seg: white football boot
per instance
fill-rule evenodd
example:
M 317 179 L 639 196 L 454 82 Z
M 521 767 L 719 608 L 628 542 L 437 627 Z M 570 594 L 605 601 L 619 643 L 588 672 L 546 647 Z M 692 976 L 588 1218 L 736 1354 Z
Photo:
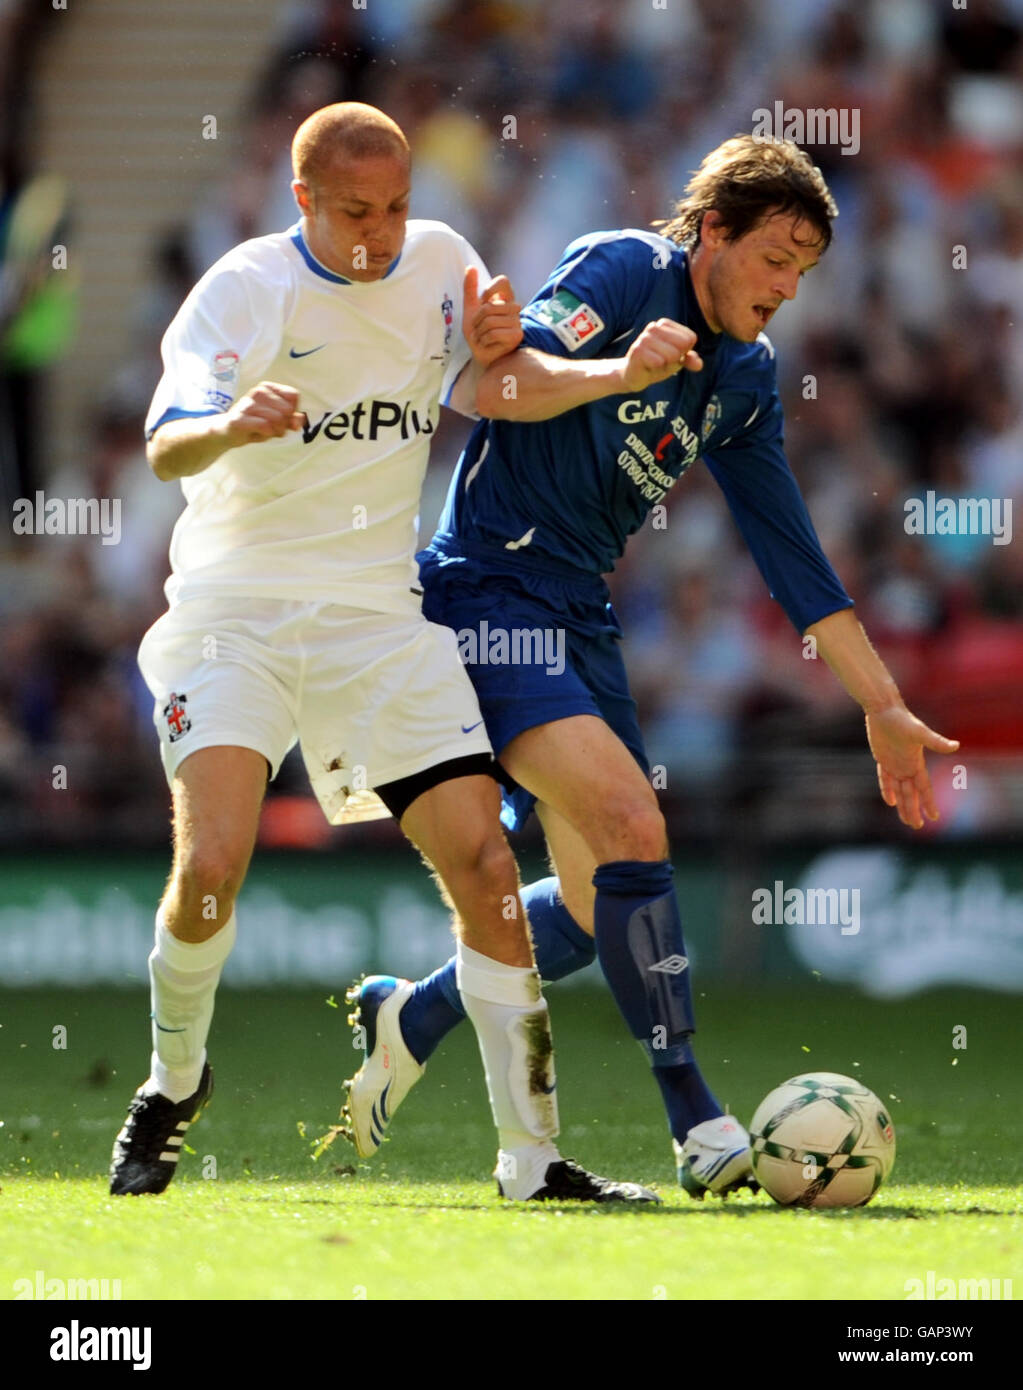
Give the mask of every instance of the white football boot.
M 390 1120 L 415 1083 L 423 1076 L 426 1066 L 418 1063 L 404 1042 L 399 1023 L 399 1013 L 415 987 L 410 981 L 389 976 L 369 976 L 352 986 L 346 993 L 346 1002 L 357 1006 L 347 1021 L 356 1029 L 364 1029 L 365 1060 L 356 1075 L 345 1083 L 347 1096 L 341 1112 L 342 1131 L 352 1142 L 361 1158 L 370 1158 L 379 1148 Z
M 679 1184 L 693 1197 L 702 1200 L 708 1191 L 722 1197 L 747 1186 L 754 1192 L 760 1189 L 753 1175 L 749 1134 L 733 1116 L 727 1114 L 700 1123 L 689 1131 L 684 1142 L 673 1141 Z

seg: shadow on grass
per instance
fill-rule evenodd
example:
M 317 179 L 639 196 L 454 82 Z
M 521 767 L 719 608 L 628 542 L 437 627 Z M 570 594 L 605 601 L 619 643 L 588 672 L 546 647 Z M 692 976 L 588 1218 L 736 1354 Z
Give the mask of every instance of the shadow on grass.
M 946 1210 L 878 1205 L 859 1208 L 812 1209 L 786 1208 L 774 1203 L 756 1202 L 743 1203 L 709 1202 L 679 1206 L 662 1204 L 619 1202 L 608 1203 L 564 1202 L 511 1203 L 494 1205 L 450 1199 L 426 1200 L 417 1198 L 406 1203 L 399 1200 L 365 1200 L 359 1202 L 360 1207 L 397 1209 L 413 1212 L 444 1211 L 478 1211 L 490 1214 L 506 1211 L 516 1214 L 540 1215 L 554 1211 L 579 1217 L 646 1219 L 667 1217 L 680 1218 L 709 1215 L 717 1219 L 762 1219 L 766 1217 L 821 1220 L 896 1221 L 925 1220 L 932 1217 L 1005 1216 L 1010 1214 L 999 1209 L 974 1206 L 959 1210 Z M 302 1204 L 333 1204 L 328 1198 L 298 1198 Z
M 578 1217 L 620 1219 L 711 1217 L 721 1220 L 773 1219 L 887 1222 L 915 1221 L 938 1217 L 961 1218 L 1018 1216 L 1018 1211 L 975 1203 L 960 1207 L 909 1205 L 875 1202 L 860 1208 L 785 1208 L 762 1195 L 754 1198 L 692 1200 L 675 1204 L 557 1202 L 518 1203 L 461 1199 L 449 1190 L 479 1181 L 473 1176 L 452 1177 L 437 1184 L 451 1194 L 433 1198 L 423 1193 L 424 1182 L 404 1201 L 400 1193 L 401 1179 L 396 1182 L 334 1180 L 333 1184 L 326 1175 L 277 1176 L 283 1190 L 234 1193 L 234 1199 L 247 1204 L 278 1204 L 313 1205 L 336 1208 L 350 1204 L 359 1208 L 388 1209 L 410 1212 L 453 1211 L 496 1213 L 504 1211 L 529 1217 L 551 1212 Z M 0 1175 L 0 1181 L 9 1182 L 12 1191 L 19 1187 L 59 1185 L 70 1179 L 37 1172 L 13 1172 Z M 104 1201 L 108 1198 L 106 1174 L 76 1174 L 70 1181 L 94 1183 L 101 1188 Z M 173 1191 L 181 1193 L 190 1188 L 209 1192 L 211 1184 L 185 1180 L 174 1185 Z M 235 1182 L 252 1183 L 253 1178 L 224 1178 L 216 1184 L 221 1193 Z M 300 1194 L 285 1189 L 308 1184 L 309 1190 Z M 676 1196 L 676 1188 L 661 1189 L 659 1196 Z

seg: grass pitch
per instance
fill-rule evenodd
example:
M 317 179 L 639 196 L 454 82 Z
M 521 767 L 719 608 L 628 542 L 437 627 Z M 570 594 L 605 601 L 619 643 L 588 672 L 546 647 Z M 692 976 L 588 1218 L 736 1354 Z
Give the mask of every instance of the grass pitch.
M 798 993 L 741 994 L 712 988 L 699 1001 L 699 1055 L 712 1087 L 745 1123 L 766 1091 L 793 1073 L 823 1068 L 859 1076 L 889 1103 L 898 1135 L 895 1172 L 870 1206 L 850 1212 L 785 1211 L 764 1194 L 696 1204 L 677 1189 L 658 1092 L 606 992 L 549 988 L 557 1049 L 563 1152 L 604 1174 L 657 1186 L 664 1206 L 651 1210 L 509 1205 L 497 1199 L 491 1177 L 495 1146 L 474 1035 L 466 1023 L 449 1036 L 395 1120 L 380 1156 L 364 1165 L 341 1140 L 312 1162 L 311 1144 L 336 1117 L 341 1079 L 355 1069 L 340 984 L 333 1009 L 321 993 L 220 993 L 210 1050 L 217 1082 L 213 1102 L 189 1136 L 179 1176 L 161 1198 L 109 1198 L 105 1177 L 112 1142 L 148 1058 L 148 1003 L 143 992 L 8 992 L 0 1003 L 0 1214 L 0 1299 L 13 1299 L 18 1279 L 119 1279 L 123 1299 L 904 1299 L 909 1279 L 1011 1279 L 1023 1293 L 1023 1254 L 1019 1240 L 1023 1137 L 1018 1075 L 1018 1001 L 990 994 L 938 993 L 899 1003 L 870 1002 L 823 986 Z M 967 1049 L 952 1048 L 953 1027 L 967 1027 Z

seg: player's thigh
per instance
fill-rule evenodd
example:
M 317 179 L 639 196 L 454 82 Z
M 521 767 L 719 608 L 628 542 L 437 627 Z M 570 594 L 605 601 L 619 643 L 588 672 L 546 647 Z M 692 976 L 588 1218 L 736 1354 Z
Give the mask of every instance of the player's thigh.
M 237 892 L 247 870 L 256 840 L 260 812 L 270 768 L 266 757 L 250 748 L 235 746 L 217 746 L 201 748 L 184 759 L 176 770 L 172 786 L 174 825 L 174 875 L 186 874 L 214 892 L 216 885 L 228 884 Z
M 550 854 L 551 865 L 559 880 L 562 898 L 568 911 L 583 930 L 592 935 L 594 930 L 593 918 L 595 891 L 592 880 L 598 861 L 585 839 L 562 815 L 544 802 L 537 802 L 535 809 L 542 826 Z
M 154 723 L 159 739 L 161 757 L 174 804 L 174 881 L 179 898 L 239 887 L 253 850 L 260 807 L 269 775 L 274 775 L 295 737 L 295 683 L 301 654 L 288 649 L 286 634 L 298 606 L 293 604 L 218 599 L 189 601 L 169 610 L 146 634 L 139 652 L 139 667 L 154 698 Z
M 370 812 L 368 789 L 404 783 L 446 763 L 476 756 L 491 757 L 491 748 L 476 696 L 459 658 L 455 634 L 442 626 L 426 622 L 420 614 L 362 614 L 327 604 L 307 638 L 309 657 L 298 718 L 300 741 L 311 784 L 329 821 L 336 824 Z
M 668 853 L 664 825 L 653 790 L 629 749 L 603 720 L 593 715 L 578 715 L 528 728 L 501 750 L 500 763 L 518 783 L 561 815 L 580 834 L 600 863 L 618 858 L 657 859 Z
M 207 779 L 201 771 L 211 760 L 191 762 L 200 752 L 238 750 L 252 754 L 251 765 L 274 777 L 296 734 L 296 685 L 302 657 L 286 637 L 296 604 L 217 599 L 188 601 L 164 614 L 145 635 L 139 651 L 139 668 L 154 699 L 153 717 L 167 784 L 173 789 L 185 764 L 193 764 L 186 778 L 204 787 Z

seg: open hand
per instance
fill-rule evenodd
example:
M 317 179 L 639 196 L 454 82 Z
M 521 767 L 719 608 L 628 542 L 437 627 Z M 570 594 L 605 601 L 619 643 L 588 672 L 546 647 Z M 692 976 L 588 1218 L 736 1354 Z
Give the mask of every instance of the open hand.
M 923 815 L 933 822 L 939 815 L 924 757 L 924 749 L 946 754 L 955 752 L 960 746 L 958 741 L 949 739 L 933 731 L 901 704 L 866 717 L 868 743 L 876 761 L 881 794 L 886 804 L 897 809 L 900 820 L 910 828 L 923 828 Z

